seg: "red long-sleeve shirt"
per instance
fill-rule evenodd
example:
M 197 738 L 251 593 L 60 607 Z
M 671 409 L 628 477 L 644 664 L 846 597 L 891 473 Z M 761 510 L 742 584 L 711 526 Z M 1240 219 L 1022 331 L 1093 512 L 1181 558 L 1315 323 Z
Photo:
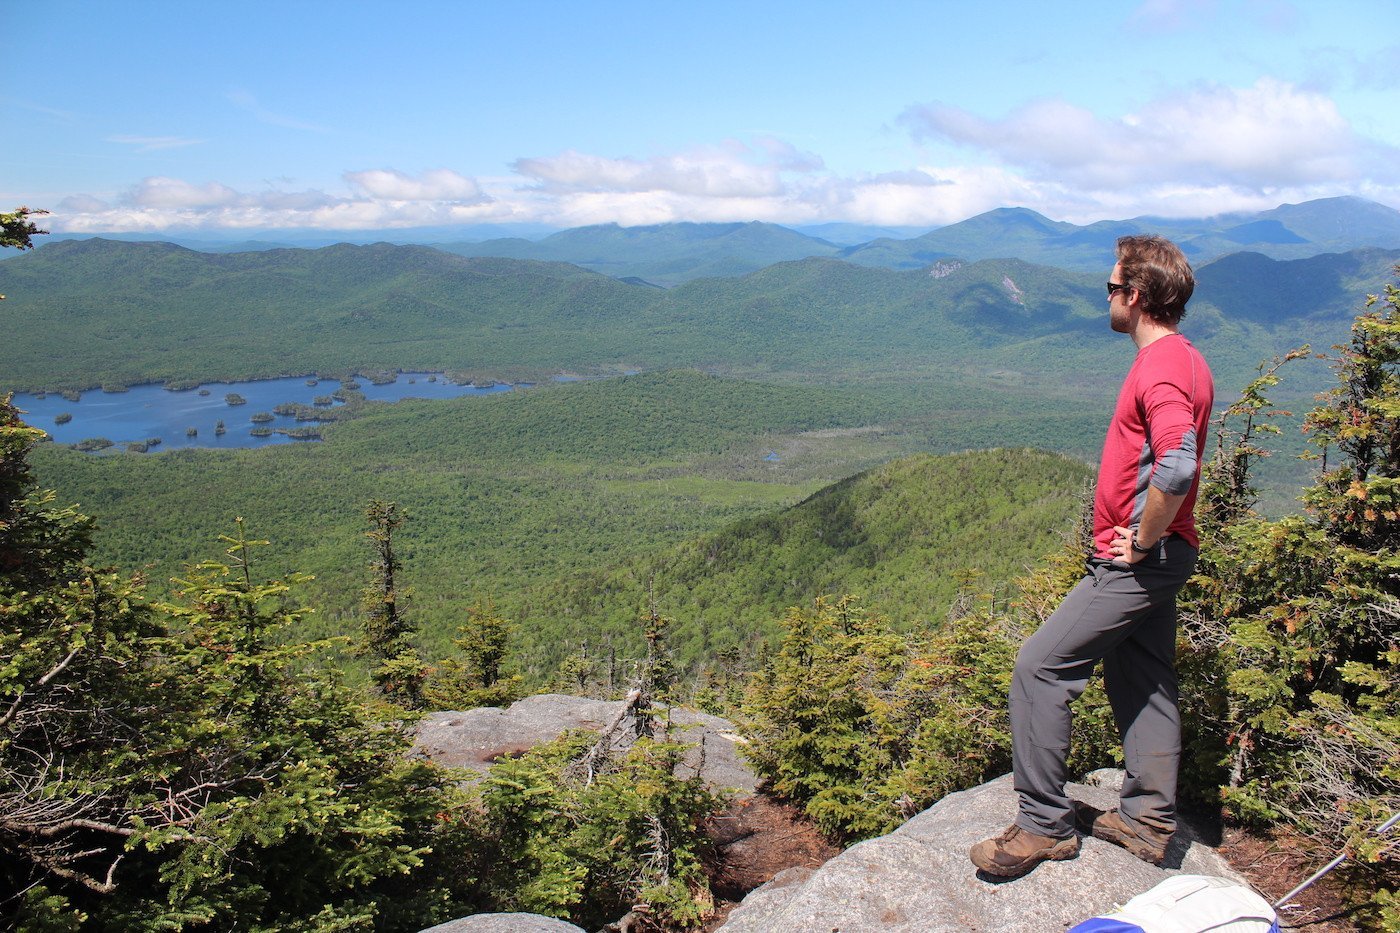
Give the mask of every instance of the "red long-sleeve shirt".
M 1140 350 L 1122 386 L 1104 444 L 1095 496 L 1094 517 L 1095 555 L 1110 560 L 1117 557 L 1108 550 L 1115 526 L 1134 528 L 1141 518 L 1150 485 L 1170 495 L 1187 496 L 1167 530 L 1200 547 L 1193 513 L 1213 399 L 1213 377 L 1203 357 L 1184 336 L 1173 334 L 1156 340 Z

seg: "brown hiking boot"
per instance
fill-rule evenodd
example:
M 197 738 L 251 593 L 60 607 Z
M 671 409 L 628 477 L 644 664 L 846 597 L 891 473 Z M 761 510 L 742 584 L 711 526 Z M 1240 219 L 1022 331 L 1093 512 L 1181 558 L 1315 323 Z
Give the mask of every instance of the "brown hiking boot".
M 979 842 L 972 847 L 969 854 L 972 862 L 983 871 L 999 877 L 1014 878 L 1026 874 L 1042 861 L 1071 859 L 1078 855 L 1079 837 L 1072 835 L 1065 839 L 1041 836 L 1012 825 L 996 837 Z
M 1154 830 L 1141 824 L 1130 826 L 1115 809 L 1100 813 L 1082 811 L 1079 816 L 1088 823 L 1087 831 L 1095 837 L 1123 848 L 1139 859 L 1159 866 L 1163 863 L 1172 834 Z

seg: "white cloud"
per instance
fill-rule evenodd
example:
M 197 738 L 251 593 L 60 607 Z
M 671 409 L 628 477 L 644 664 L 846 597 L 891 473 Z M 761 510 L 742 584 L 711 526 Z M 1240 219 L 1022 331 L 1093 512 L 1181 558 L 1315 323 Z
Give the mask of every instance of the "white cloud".
M 107 202 L 93 196 L 84 194 L 80 194 L 63 198 L 58 204 L 58 214 L 93 214 L 103 212 L 111 209 L 111 205 Z
M 980 151 L 1034 179 L 1068 183 L 1088 189 L 1113 190 L 1145 185 L 1229 186 L 1256 192 L 1271 188 L 1353 180 L 1365 172 L 1377 172 L 1389 182 L 1400 181 L 1396 153 L 1378 148 L 1356 135 L 1329 97 L 1265 77 L 1246 89 L 1207 85 L 1154 100 L 1135 113 L 1106 119 L 1065 101 L 1050 99 L 1031 102 L 999 120 L 988 119 L 950 105 L 936 103 L 909 109 L 903 117 L 919 137 L 949 142 Z
M 255 228 L 384 229 L 469 223 L 533 222 L 565 227 L 610 222 L 631 225 L 683 221 L 855 222 L 888 225 L 948 224 L 999 206 L 1025 206 L 1051 217 L 1080 223 L 1142 215 L 1195 216 L 1250 210 L 1341 194 L 1355 194 L 1400 208 L 1400 154 L 1352 129 L 1328 96 L 1269 78 L 1246 88 L 1198 85 L 1149 101 L 1128 114 L 1102 116 L 1062 99 L 1035 100 L 998 119 L 939 102 L 910 108 L 901 118 L 917 140 L 934 142 L 912 168 L 847 176 L 827 170 L 821 157 L 769 136 L 641 157 L 607 156 L 573 150 L 517 160 L 510 176 L 474 178 L 444 167 L 412 175 L 391 167 L 347 171 L 341 191 L 294 190 L 286 179 L 265 182 L 263 190 L 246 192 L 215 181 L 193 182 L 167 177 L 150 177 L 117 196 L 70 197 L 51 218 L 53 229 L 72 231 Z
M 802 151 L 786 141 L 770 136 L 760 136 L 754 141 L 754 146 L 765 154 L 769 162 L 775 167 L 785 171 L 798 172 L 814 172 L 824 168 L 824 161 L 818 154 Z
M 346 173 L 358 179 L 355 194 L 335 195 L 313 189 L 294 191 L 275 189 L 246 193 L 217 182 L 196 184 L 168 177 L 149 177 L 109 201 L 82 194 L 64 199 L 54 216 L 54 228 L 68 232 L 96 232 L 118 230 L 149 231 L 205 229 L 268 229 L 291 228 L 332 229 L 391 228 L 492 220 L 490 202 L 473 180 L 449 171 L 429 172 L 416 179 L 392 170 Z
M 114 135 L 106 137 L 106 141 L 135 147 L 136 152 L 143 153 L 167 149 L 180 148 L 203 143 L 206 140 L 182 137 L 164 136 Z
M 485 197 L 475 180 L 446 169 L 430 170 L 415 178 L 394 170 L 382 169 L 346 173 L 344 177 L 348 182 L 371 198 L 401 201 L 428 201 L 479 202 Z
M 230 206 L 240 201 L 240 195 L 232 189 L 216 182 L 196 185 L 177 179 L 156 176 L 146 178 L 129 192 L 123 200 L 138 208 L 161 209 L 204 209 Z
M 518 159 L 513 167 L 520 174 L 555 192 L 649 192 L 708 198 L 748 199 L 781 196 L 785 191 L 784 172 L 813 172 L 822 166 L 820 158 L 772 138 L 764 138 L 751 145 L 732 139 L 721 144 L 646 159 L 602 157 L 570 150 L 554 156 Z

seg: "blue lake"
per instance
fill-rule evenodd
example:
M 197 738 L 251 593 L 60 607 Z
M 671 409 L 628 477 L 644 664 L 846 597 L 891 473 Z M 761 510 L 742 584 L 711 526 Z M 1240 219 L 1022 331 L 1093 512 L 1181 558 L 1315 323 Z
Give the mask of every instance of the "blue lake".
M 226 383 L 208 383 L 187 390 L 171 391 L 157 384 L 135 386 L 124 392 L 106 393 L 96 389 L 83 392 L 76 403 L 52 392 L 42 398 L 30 393 L 16 393 L 12 403 L 26 413 L 23 417 L 28 424 L 46 431 L 57 444 L 74 444 L 90 438 L 107 438 L 122 450 L 122 445 L 158 437 L 162 441 L 150 451 L 187 448 L 242 448 L 295 442 L 293 438 L 276 433 L 260 438 L 250 433 L 256 427 L 293 429 L 317 426 L 314 422 L 297 422 L 293 416 L 274 415 L 273 420 L 260 425 L 250 421 L 254 414 L 271 413 L 275 406 L 287 403 L 314 404 L 316 398 L 331 395 L 342 387 L 337 379 L 286 378 Z M 370 401 L 393 402 L 407 398 L 440 399 L 505 392 L 517 388 L 507 383 L 484 387 L 454 384 L 433 373 L 403 373 L 392 383 L 377 385 L 360 378 L 358 390 Z M 244 397 L 246 404 L 230 405 L 225 399 L 231 393 Z M 226 433 L 216 436 L 216 423 L 222 419 Z M 59 425 L 54 420 L 66 414 L 72 419 Z

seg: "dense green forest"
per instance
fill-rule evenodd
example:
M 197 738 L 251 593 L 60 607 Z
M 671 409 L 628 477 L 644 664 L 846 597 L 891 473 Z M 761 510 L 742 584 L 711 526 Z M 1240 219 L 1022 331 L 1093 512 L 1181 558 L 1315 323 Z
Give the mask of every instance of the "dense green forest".
M 620 749 L 589 734 L 569 734 L 492 768 L 478 789 L 462 785 L 462 775 L 409 753 L 413 712 L 393 703 L 394 694 L 346 686 L 328 652 L 334 643 L 298 638 L 298 622 L 313 610 L 302 601 L 301 574 L 268 577 L 241 521 L 222 540 L 223 554 L 189 569 L 170 599 L 155 599 L 140 578 L 99 570 L 87 562 L 91 520 L 35 486 L 26 453 L 39 436 L 0 399 L 0 769 L 0 926 L 27 931 L 99 930 L 412 931 L 466 914 L 502 910 L 542 911 L 597 926 L 641 902 L 663 928 L 692 927 L 711 903 L 699 856 L 700 824 L 720 803 L 699 778 L 678 768 L 686 747 L 667 735 L 650 702 L 666 690 L 660 649 L 632 707 L 635 740 Z M 375 638 L 368 626 L 364 637 L 335 640 L 369 650 Z
M 577 649 L 585 643 L 619 649 L 627 657 L 641 650 L 634 620 L 649 609 L 675 620 L 669 636 L 679 659 L 690 666 L 727 654 L 750 659 L 777 631 L 773 623 L 791 606 L 811 605 L 818 598 L 849 593 L 875 606 L 899 629 L 936 627 L 946 615 L 964 580 L 982 574 L 989 581 L 1010 580 L 1057 546 L 1082 506 L 1093 472 L 1077 461 L 1036 451 L 996 449 L 939 457 L 924 455 L 900 459 L 832 485 L 791 508 L 742 520 L 673 548 L 533 590 L 509 602 L 522 630 L 550 633 L 544 645 Z
M 325 443 L 227 452 L 192 450 L 152 456 L 125 454 L 96 457 L 41 444 L 33 458 L 44 481 L 101 517 L 96 538 L 98 558 L 125 567 L 146 567 L 157 591 L 186 566 L 204 558 L 239 515 L 257 535 L 273 541 L 262 561 L 316 575 L 310 587 L 321 612 L 304 623 L 312 633 L 333 634 L 354 626 L 358 613 L 364 504 L 374 498 L 397 501 L 409 517 L 400 537 L 407 581 L 429 654 L 442 654 L 467 608 L 488 597 L 522 619 L 519 647 L 542 676 L 558 658 L 559 634 L 575 638 L 594 621 L 615 623 L 641 610 L 635 589 L 588 618 L 554 613 L 562 578 L 573 600 L 614 588 L 603 568 L 685 542 L 732 522 L 800 501 L 827 484 L 903 454 L 921 450 L 951 451 L 1009 443 L 1050 445 L 1072 439 L 1080 456 L 1091 457 L 1101 415 L 1084 413 L 1072 418 L 1043 414 L 1033 400 L 998 399 L 985 420 L 976 420 L 965 402 L 939 398 L 916 418 L 900 411 L 901 399 L 858 390 L 768 385 L 674 371 L 443 402 L 370 405 L 362 417 L 329 428 Z M 843 575 L 830 572 L 774 591 L 801 596 L 838 585 Z M 702 626 L 684 637 L 683 662 L 696 663 L 705 644 Z M 670 570 L 644 572 L 669 587 Z M 1010 489 L 1040 478 L 1007 482 Z
M 0 348 L 0 370 L 10 385 L 52 385 L 434 365 L 493 376 L 683 360 L 762 376 L 762 384 L 664 376 L 534 390 L 528 397 L 369 407 L 365 418 L 326 429 L 326 443 L 292 449 L 93 458 L 42 448 L 34 460 L 43 479 L 101 516 L 97 554 L 120 565 L 148 567 L 157 588 L 206 550 L 237 514 L 276 544 L 270 560 L 315 572 L 321 631 L 340 631 L 355 614 L 353 570 L 360 508 L 372 497 L 401 501 L 411 519 L 404 533 L 410 574 L 430 651 L 445 650 L 453 618 L 484 595 L 521 608 L 547 598 L 523 595 L 564 575 L 590 573 L 809 495 L 822 486 L 902 454 L 1030 445 L 1093 461 L 1110 399 L 1130 357 L 1103 325 L 1098 284 L 1089 277 L 1008 260 L 967 265 L 940 279 L 817 259 L 781 264 L 738 279 L 702 279 L 660 294 L 561 264 L 462 259 L 424 248 L 354 247 L 210 255 L 164 245 L 81 241 L 55 244 L 0 266 L 9 296 L 0 309 L 15 338 Z M 1207 265 L 1186 327 L 1211 358 L 1222 398 L 1249 380 L 1257 362 L 1311 338 L 1321 348 L 1340 337 L 1362 280 L 1373 281 L 1387 254 L 1358 252 L 1286 263 L 1244 255 Z M 1282 456 L 1267 464 L 1265 507 L 1274 515 L 1291 509 L 1301 473 Z M 1286 404 L 1305 400 L 1323 383 L 1324 366 L 1299 364 L 1279 396 Z

